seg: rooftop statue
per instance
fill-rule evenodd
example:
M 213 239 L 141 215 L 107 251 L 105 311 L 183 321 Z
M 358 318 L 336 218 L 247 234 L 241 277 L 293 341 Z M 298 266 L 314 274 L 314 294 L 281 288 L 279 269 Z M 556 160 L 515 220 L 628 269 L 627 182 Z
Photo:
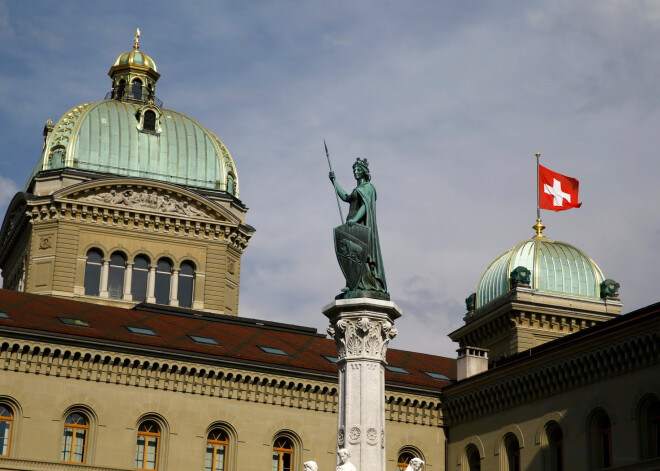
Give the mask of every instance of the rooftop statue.
M 358 158 L 353 165 L 353 173 L 357 183 L 356 188 L 349 194 L 337 183 L 334 172 L 330 171 L 329 177 L 334 186 L 336 194 L 342 201 L 350 203 L 346 223 L 334 228 L 335 249 L 339 264 L 346 280 L 346 287 L 342 289 L 342 294 L 338 295 L 336 299 L 364 297 L 389 300 L 382 257 L 380 248 L 376 218 L 376 189 L 371 182 L 371 176 L 367 159 Z

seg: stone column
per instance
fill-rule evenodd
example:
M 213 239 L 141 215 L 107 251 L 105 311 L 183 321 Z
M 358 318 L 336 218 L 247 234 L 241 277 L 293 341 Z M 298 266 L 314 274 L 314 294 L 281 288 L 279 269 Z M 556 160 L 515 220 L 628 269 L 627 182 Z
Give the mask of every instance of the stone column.
M 150 303 L 156 303 L 155 296 L 156 267 L 155 265 L 150 265 L 149 268 L 147 280 L 147 289 L 146 298 L 145 302 Z
M 395 319 L 401 317 L 401 311 L 394 302 L 368 298 L 339 299 L 323 308 L 323 313 L 331 320 L 327 331 L 335 340 L 338 350 L 339 386 L 339 398 L 337 448 L 347 448 L 351 454 L 350 462 L 354 464 L 358 471 L 386 471 L 385 438 L 385 380 L 386 352 L 389 341 L 396 336 L 397 332 L 393 325 Z
M 102 261 L 100 286 L 100 290 L 99 297 L 109 298 L 108 287 L 109 267 L 110 259 L 103 259 Z
M 174 306 L 179 306 L 178 295 L 178 281 L 179 269 L 173 269 L 172 272 L 170 286 L 170 296 L 169 305 Z
M 132 295 L 131 291 L 132 287 L 132 276 L 133 262 L 127 262 L 126 265 L 124 281 L 123 292 L 123 300 L 132 300 Z

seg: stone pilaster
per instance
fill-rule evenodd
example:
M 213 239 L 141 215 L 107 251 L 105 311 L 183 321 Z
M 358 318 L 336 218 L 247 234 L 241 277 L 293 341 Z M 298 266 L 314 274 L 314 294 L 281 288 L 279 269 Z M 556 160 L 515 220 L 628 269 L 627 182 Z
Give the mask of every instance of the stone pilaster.
M 393 321 L 402 315 L 398 307 L 394 302 L 365 298 L 337 300 L 323 308 L 323 313 L 331 320 L 327 331 L 335 340 L 338 350 L 339 386 L 339 398 L 337 448 L 347 448 L 351 454 L 350 462 L 354 464 L 358 471 L 386 471 L 385 442 L 385 380 L 386 352 L 389 341 L 396 336 L 397 332 Z

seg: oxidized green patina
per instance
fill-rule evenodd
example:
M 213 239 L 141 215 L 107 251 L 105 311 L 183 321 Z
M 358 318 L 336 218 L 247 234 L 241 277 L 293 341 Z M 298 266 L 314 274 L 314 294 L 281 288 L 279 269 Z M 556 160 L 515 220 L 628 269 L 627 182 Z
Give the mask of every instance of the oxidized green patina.
M 346 280 L 346 286 L 337 298 L 349 298 L 364 297 L 389 300 L 382 257 L 380 248 L 376 218 L 376 189 L 370 182 L 371 178 L 368 160 L 358 158 L 353 166 L 353 173 L 358 185 L 350 194 L 343 190 L 336 180 L 332 170 L 329 176 L 339 197 L 350 204 L 346 224 L 334 228 L 336 254 Z

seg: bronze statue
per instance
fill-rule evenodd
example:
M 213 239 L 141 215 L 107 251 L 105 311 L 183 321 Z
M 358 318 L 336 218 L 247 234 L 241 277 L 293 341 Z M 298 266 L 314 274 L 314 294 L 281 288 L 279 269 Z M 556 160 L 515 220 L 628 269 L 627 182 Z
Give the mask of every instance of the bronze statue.
M 334 172 L 330 171 L 329 177 L 334 186 L 336 194 L 344 201 L 350 203 L 346 223 L 334 229 L 335 241 L 335 249 L 339 263 L 346 279 L 346 286 L 337 298 L 343 298 L 366 297 L 389 300 L 383 262 L 381 254 L 376 219 L 376 189 L 370 181 L 371 177 L 368 160 L 358 158 L 353 166 L 353 173 L 357 183 L 356 188 L 349 194 L 337 183 Z

